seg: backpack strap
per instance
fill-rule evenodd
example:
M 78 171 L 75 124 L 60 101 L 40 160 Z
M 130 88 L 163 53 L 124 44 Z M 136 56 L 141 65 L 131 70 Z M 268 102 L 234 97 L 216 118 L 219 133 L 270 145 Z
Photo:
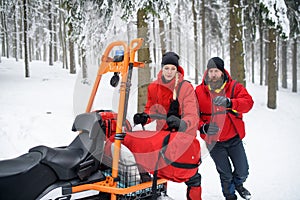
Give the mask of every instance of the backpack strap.
M 184 80 L 179 83 L 178 88 L 176 92 L 177 94 L 177 98 L 178 96 L 178 95 L 182 86 L 184 82 L 189 82 L 190 84 L 190 81 L 186 80 Z
M 232 87 L 230 99 L 231 98 L 235 97 L 234 96 L 234 90 L 238 82 L 235 80 L 233 80 L 234 83 Z

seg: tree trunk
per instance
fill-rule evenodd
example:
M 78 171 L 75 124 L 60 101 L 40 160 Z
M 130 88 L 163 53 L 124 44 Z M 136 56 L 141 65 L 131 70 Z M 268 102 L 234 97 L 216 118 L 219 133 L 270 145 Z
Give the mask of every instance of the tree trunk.
M 18 50 L 20 60 L 21 59 L 23 59 L 23 17 L 22 19 L 23 15 L 23 11 L 22 7 L 23 1 L 17 1 L 18 6 L 19 10 L 19 14 L 20 18 L 17 22 L 18 24 L 18 35 L 19 45 Z
M 252 68 L 251 66 L 252 71 L 251 69 L 252 77 L 252 83 L 255 83 L 255 60 L 254 62 L 255 58 L 255 50 L 254 41 L 251 41 L 251 64 Z
M 187 71 L 187 75 L 190 76 L 191 71 L 190 69 L 191 67 L 189 63 L 190 59 L 190 49 L 188 47 L 190 46 L 189 31 L 184 31 L 185 37 L 186 57 L 186 63 Z M 185 15 L 185 23 L 188 24 L 190 20 L 189 16 L 187 15 Z
M 292 92 L 297 92 L 297 72 L 298 74 L 297 69 L 297 37 L 295 37 L 294 40 L 293 47 L 292 64 Z
M 143 112 L 144 110 L 145 105 L 147 101 L 147 89 L 150 82 L 150 70 L 149 65 L 150 55 L 149 46 L 148 31 L 149 33 L 148 25 L 146 21 L 147 17 L 146 10 L 144 9 L 139 9 L 137 13 L 137 20 L 138 38 L 144 38 L 144 42 L 141 48 L 139 49 L 138 54 L 138 60 L 142 62 L 145 62 L 145 67 L 138 70 L 138 103 L 137 108 L 138 112 Z
M 206 69 L 206 29 L 205 22 L 206 18 L 205 11 L 205 0 L 202 0 L 201 8 L 202 12 L 201 11 L 202 17 L 201 21 L 202 23 L 202 74 L 204 74 L 204 72 Z
M 196 0 L 193 0 L 192 3 L 193 22 L 194 34 L 194 44 L 195 60 L 195 84 L 197 85 L 199 82 L 199 78 L 198 76 L 199 72 L 198 67 L 199 69 L 198 56 L 198 38 L 197 21 L 197 16 L 196 7 L 195 3 L 196 5 Z
M 264 36 L 265 34 L 265 40 L 264 38 L 265 44 L 265 52 L 264 54 L 265 58 L 264 63 L 265 61 L 265 85 L 268 85 L 268 74 L 269 70 L 268 69 L 269 65 L 268 63 L 269 59 L 268 61 L 269 55 L 269 41 L 270 41 L 268 29 L 265 29 L 264 33 L 265 32 Z
M 259 38 L 260 36 L 259 40 L 260 50 L 259 48 L 260 54 L 260 74 L 259 76 L 260 80 L 259 84 L 262 85 L 263 85 L 263 43 L 264 45 L 263 40 L 263 29 L 262 25 L 263 26 L 261 21 L 260 20 L 259 27 Z
M 23 21 L 22 17 L 24 14 L 23 15 L 22 3 L 23 3 L 22 1 L 18 1 L 18 6 L 20 7 L 19 12 L 20 10 L 20 14 L 19 15 L 21 16 L 19 21 L 18 19 L 18 25 L 19 29 L 18 34 L 19 32 L 19 58 L 22 59 L 23 59 L 23 45 L 24 41 L 23 34 Z
M 78 51 L 77 56 L 78 54 L 77 59 L 78 62 L 77 62 L 79 66 L 80 69 L 82 66 L 82 57 L 81 59 L 82 55 L 82 47 L 79 45 L 77 45 L 77 53 Z
M 166 44 L 165 33 L 164 22 L 163 20 L 159 20 L 159 33 L 160 37 L 161 51 L 162 55 L 166 53 Z
M 152 20 L 153 24 L 152 22 L 153 26 L 153 38 L 154 42 L 152 42 L 153 44 L 153 64 L 154 62 L 153 76 L 156 77 L 157 71 L 158 66 L 157 65 L 158 61 L 157 63 L 157 51 L 156 40 L 157 42 L 156 35 L 156 24 L 155 26 L 156 22 L 155 17 L 154 15 Z
M 35 55 L 35 60 L 41 60 L 41 49 L 40 45 L 38 41 L 42 40 L 41 39 L 41 27 L 37 27 L 36 31 L 37 33 L 35 39 L 36 39 L 35 42 L 35 50 L 36 48 Z M 35 17 L 35 21 L 36 21 L 41 18 L 39 14 Z
M 32 38 L 28 37 L 27 42 L 28 46 L 27 44 L 28 48 L 28 54 L 29 62 L 32 62 L 32 54 L 33 50 L 32 45 L 33 43 Z
M 277 90 L 279 89 L 278 82 L 279 73 L 280 65 L 279 59 L 275 58 L 276 64 L 276 74 L 277 78 L 276 85 L 276 90 Z M 276 54 L 274 55 L 279 55 L 279 45 L 280 47 L 279 42 L 279 36 L 280 35 L 276 34 L 276 44 L 275 42 L 276 46 Z
M 176 30 L 177 30 L 175 36 L 176 38 L 177 36 L 177 43 L 176 48 L 177 46 L 177 53 L 180 55 L 178 56 L 182 56 L 181 51 L 182 53 L 181 42 L 181 20 L 182 22 L 181 17 L 181 10 L 180 6 L 182 3 L 182 1 L 177 1 L 179 2 L 177 6 L 178 16 L 177 14 Z
M 286 39 L 283 39 L 281 44 L 282 50 L 281 55 L 282 53 L 281 57 L 282 65 L 281 63 L 282 75 L 281 79 L 282 83 L 282 87 L 284 88 L 287 88 L 287 43 Z
M 25 55 L 24 53 L 25 59 L 24 57 L 25 67 L 25 76 L 26 78 L 30 77 L 29 69 L 28 52 L 28 43 L 27 28 L 28 30 L 27 25 L 27 0 L 23 0 L 23 14 L 24 14 L 23 18 L 24 22 L 23 21 L 24 27 L 24 51 Z
M 172 18 L 169 23 L 169 32 L 167 33 L 169 33 L 167 38 L 169 46 L 168 44 L 168 48 L 170 50 L 168 51 L 173 50 L 173 42 L 174 44 L 172 34 L 173 30 L 172 23 Z
M 4 31 L 2 31 L 2 36 L 1 36 L 3 40 L 2 41 L 2 52 L 3 56 L 7 56 L 5 57 L 9 58 L 9 49 L 8 32 L 7 27 L 8 19 L 6 13 L 1 11 L 1 21 L 2 27 L 0 28 Z M 2 0 L 1 2 L 1 7 L 5 7 L 5 4 L 4 6 Z
M 1 9 L 0 12 L 0 23 L 1 21 L 0 27 L 4 27 L 0 29 L 0 33 L 1 47 L 1 54 L 0 56 L 5 56 L 5 42 L 4 35 L 5 37 L 4 29 L 5 17 L 4 10 Z M 3 7 L 3 2 L 2 0 L 0 1 L 1 5 L 0 5 L 2 9 Z
M 242 12 L 240 4 L 240 0 L 230 0 L 230 67 L 231 65 L 230 70 L 232 78 L 236 80 L 245 86 L 246 85 L 245 78 L 244 60 L 244 56 L 242 36 L 243 31 L 241 26 L 242 22 Z
M 272 109 L 276 109 L 276 91 L 277 93 L 276 86 L 276 82 L 278 81 L 276 65 L 276 31 L 274 28 L 270 28 L 269 31 L 269 44 L 268 63 L 268 100 L 267 107 Z
M 69 40 L 69 52 L 70 68 L 70 73 L 72 74 L 76 74 L 76 70 L 75 57 L 75 51 L 74 42 L 71 36 L 73 31 L 73 27 L 71 23 L 69 23 L 69 28 L 68 32 Z
M 82 62 L 81 60 L 82 66 L 82 78 L 85 79 L 88 77 L 87 68 L 87 63 L 86 54 L 86 50 L 83 48 L 81 48 L 82 58 Z
M 48 22 L 49 38 L 50 36 L 49 41 L 49 65 L 52 66 L 53 66 L 53 33 L 52 16 L 52 4 L 51 0 L 49 0 L 48 9 Z
M 62 51 L 62 59 L 63 67 L 64 69 L 68 69 L 68 61 L 67 52 L 66 29 L 66 25 L 64 16 L 62 11 L 59 11 L 59 33 L 60 43 Z M 62 5 L 62 1 L 64 0 L 60 0 L 60 5 Z
M 53 17 L 53 40 L 54 44 L 53 49 L 53 58 L 54 62 L 58 61 L 59 60 L 58 55 L 58 40 L 57 25 L 57 21 L 58 9 L 56 8 L 56 4 L 54 7 L 54 13 L 55 13 Z
M 4 23 L 5 35 L 6 50 L 6 57 L 9 58 L 10 57 L 9 48 L 9 39 L 8 34 L 7 30 L 8 32 L 7 27 L 7 20 L 8 22 L 7 17 L 5 14 L 5 19 L 6 19 Z
M 18 34 L 19 36 L 18 27 L 18 13 L 17 15 L 18 11 L 18 4 L 19 3 L 15 2 L 14 7 L 14 20 L 13 18 L 14 24 L 14 46 L 13 44 L 14 48 L 14 56 L 17 62 L 18 62 L 19 57 L 18 53 L 19 51 L 19 45 Z

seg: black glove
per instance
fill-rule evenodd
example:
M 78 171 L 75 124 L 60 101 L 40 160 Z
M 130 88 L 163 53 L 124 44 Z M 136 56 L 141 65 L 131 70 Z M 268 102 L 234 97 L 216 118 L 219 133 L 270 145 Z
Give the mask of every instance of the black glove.
M 135 125 L 138 124 L 140 124 L 145 125 L 149 117 L 149 115 L 143 112 L 144 113 L 136 113 L 134 116 L 133 120 Z
M 230 99 L 230 98 L 223 96 L 218 96 L 213 99 L 213 103 L 216 105 L 221 106 L 228 108 L 232 107 L 232 103 Z
M 166 121 L 168 125 L 170 131 L 174 131 L 172 130 L 183 132 L 187 129 L 187 125 L 185 121 L 173 115 L 169 116 L 171 117 L 168 117 Z
M 214 123 L 210 123 L 212 124 L 206 124 L 202 125 L 200 129 L 200 133 L 210 135 L 214 135 L 219 131 L 219 127 Z

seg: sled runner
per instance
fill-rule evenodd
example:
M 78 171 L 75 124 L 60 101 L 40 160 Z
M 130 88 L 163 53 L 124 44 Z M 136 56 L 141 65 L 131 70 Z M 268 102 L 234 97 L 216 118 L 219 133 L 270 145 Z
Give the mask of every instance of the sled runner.
M 130 152 L 121 144 L 124 139 L 126 132 L 132 130 L 130 125 L 126 118 L 127 108 L 132 71 L 133 67 L 143 67 L 143 63 L 134 61 L 136 51 L 142 46 L 143 39 L 138 38 L 131 41 L 129 45 L 122 41 L 111 42 L 106 49 L 102 57 L 95 82 L 86 109 L 86 113 L 78 115 L 74 122 L 72 130 L 79 133 L 70 145 L 63 147 L 59 147 L 53 148 L 45 146 L 38 146 L 31 149 L 25 154 L 13 159 L 0 161 L 0 199 L 27 199 L 25 200 L 38 199 L 108 199 L 114 200 L 119 199 L 151 199 L 153 194 L 151 189 L 152 187 L 152 181 L 142 182 L 133 154 L 128 157 Z M 121 77 L 119 103 L 117 114 L 110 111 L 98 110 L 91 112 L 92 107 L 101 79 L 102 75 L 109 72 L 113 72 L 114 74 L 110 82 L 112 86 L 118 85 L 119 75 Z M 110 136 L 114 136 L 114 141 L 112 151 L 112 161 L 111 166 L 107 166 L 103 168 L 102 161 L 104 151 L 105 139 Z M 158 196 L 162 193 L 166 193 L 166 186 L 167 180 L 163 179 L 158 179 L 157 184 L 157 189 Z M 118 50 L 114 58 L 108 57 L 114 48 L 123 49 L 122 51 Z

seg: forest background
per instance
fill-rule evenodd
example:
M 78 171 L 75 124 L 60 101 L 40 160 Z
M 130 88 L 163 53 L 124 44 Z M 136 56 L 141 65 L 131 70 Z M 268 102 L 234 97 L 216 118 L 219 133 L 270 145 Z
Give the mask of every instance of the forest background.
M 181 56 L 180 63 L 185 70 L 185 75 L 194 81 L 195 86 L 200 83 L 208 59 L 213 56 L 218 56 L 223 58 L 233 78 L 246 85 L 246 81 L 257 82 L 261 85 L 268 85 L 267 108 L 276 109 L 276 92 L 279 87 L 286 88 L 290 87 L 292 92 L 297 92 L 299 72 L 297 59 L 299 55 L 298 47 L 300 31 L 300 0 L 294 0 L 178 0 L 174 1 L 156 0 L 88 0 L 84 1 L 78 0 L 21 0 L 1 0 L 0 15 L 0 34 L 1 56 L 24 61 L 25 77 L 30 79 L 30 61 L 35 60 L 47 61 L 51 67 L 56 62 L 60 62 L 62 67 L 72 74 L 81 73 L 83 78 L 87 78 L 89 65 L 100 63 L 102 52 L 108 43 L 115 40 L 124 40 L 129 42 L 133 38 L 140 37 L 145 39 L 143 47 L 138 51 L 138 60 L 146 63 L 145 69 L 139 70 L 138 105 L 138 112 L 143 110 L 146 99 L 147 86 L 156 75 L 160 68 L 161 56 L 167 51 L 175 51 Z
M 245 141 L 251 168 L 251 174 L 248 183 L 255 199 L 298 199 L 299 173 L 298 167 L 300 163 L 297 126 L 299 119 L 298 109 L 299 101 L 299 56 L 300 0 L 171 0 L 136 0 L 132 1 L 122 0 L 67 0 L 0 0 L 0 72 L 1 104 L 0 124 L 1 148 L 0 155 L 1 159 L 17 156 L 34 146 L 41 144 L 52 146 L 64 145 L 75 136 L 71 134 L 62 134 L 65 130 L 69 130 L 74 118 L 73 114 L 82 110 L 85 105 L 79 99 L 92 83 L 93 78 L 88 71 L 95 71 L 100 62 L 103 51 L 110 42 L 117 40 L 124 40 L 128 42 L 137 37 L 145 38 L 144 47 L 138 52 L 138 61 L 145 61 L 145 69 L 138 69 L 138 109 L 142 111 L 145 100 L 145 89 L 148 83 L 155 78 L 161 67 L 160 63 L 162 54 L 167 51 L 176 51 L 180 56 L 180 63 L 185 70 L 185 76 L 194 86 L 200 83 L 208 59 L 213 56 L 223 57 L 226 67 L 234 78 L 247 86 L 247 90 L 253 95 L 255 102 L 253 111 L 246 115 L 247 137 Z M 222 195 L 213 161 L 206 155 L 206 160 L 200 167 L 203 177 L 204 198 L 221 199 Z M 183 200 L 185 193 L 185 186 L 171 183 L 168 189 L 170 196 Z M 131 118 L 136 109 L 131 108 L 129 114 Z M 74 89 L 74 77 L 78 77 Z M 102 102 L 109 107 L 109 102 Z M 46 69 L 45 64 L 51 66 Z M 105 86 L 102 90 L 110 88 Z

